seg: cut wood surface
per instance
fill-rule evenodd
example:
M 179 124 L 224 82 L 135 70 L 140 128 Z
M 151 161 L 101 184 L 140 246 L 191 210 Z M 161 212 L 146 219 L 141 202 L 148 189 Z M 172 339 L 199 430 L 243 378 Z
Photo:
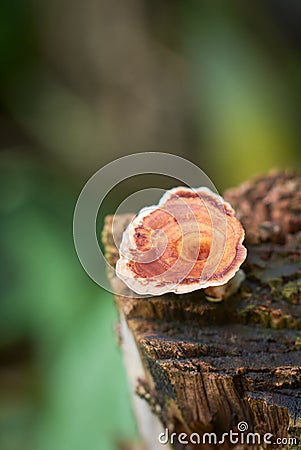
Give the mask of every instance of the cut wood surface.
M 124 296 L 115 296 L 116 305 L 120 314 L 122 339 L 130 332 L 137 351 L 135 356 L 128 355 L 125 360 L 128 370 L 138 362 L 133 359 L 139 359 L 139 369 L 133 370 L 130 379 L 144 406 L 137 409 L 142 429 L 145 422 L 142 416 L 151 413 L 154 418 L 154 428 L 141 431 L 148 450 L 159 448 L 157 432 L 166 428 L 171 433 L 196 433 L 215 432 L 219 437 L 230 430 L 237 431 L 238 422 L 245 421 L 248 425 L 248 432 L 273 433 L 273 443 L 278 438 L 295 438 L 299 444 L 277 444 L 270 448 L 301 448 L 301 264 L 301 179 L 296 174 L 275 172 L 265 177 L 258 178 L 225 192 L 224 197 L 234 208 L 246 231 L 245 244 L 248 250 L 248 256 L 242 267 L 247 277 L 237 293 L 221 303 L 209 303 L 202 290 L 183 295 L 169 294 L 158 297 L 137 299 L 130 297 L 128 289 L 115 275 L 114 266 L 118 258 L 118 252 L 112 236 L 112 216 L 107 216 L 102 236 L 106 256 L 112 267 L 108 274 L 112 286 L 122 286 Z M 221 445 L 203 445 L 181 444 L 176 439 L 171 447 L 176 449 L 205 448 L 261 449 L 265 446 L 226 443 Z M 131 219 L 132 215 L 123 215 L 116 218 L 115 236 L 120 240 L 124 229 Z

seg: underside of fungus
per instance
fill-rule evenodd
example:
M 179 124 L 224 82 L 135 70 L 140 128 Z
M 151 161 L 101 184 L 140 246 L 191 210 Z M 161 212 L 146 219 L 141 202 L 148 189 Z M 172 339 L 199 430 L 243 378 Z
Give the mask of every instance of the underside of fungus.
M 243 227 L 234 215 L 234 211 L 229 203 L 225 202 L 221 197 L 205 187 L 191 189 L 184 187 L 178 187 L 170 190 L 165 193 L 157 205 L 142 209 L 125 230 L 119 250 L 120 256 L 116 266 L 116 274 L 136 293 L 140 295 L 159 295 L 169 292 L 180 294 L 187 293 L 195 290 L 224 285 L 236 274 L 246 257 L 246 249 L 242 244 L 244 237 Z

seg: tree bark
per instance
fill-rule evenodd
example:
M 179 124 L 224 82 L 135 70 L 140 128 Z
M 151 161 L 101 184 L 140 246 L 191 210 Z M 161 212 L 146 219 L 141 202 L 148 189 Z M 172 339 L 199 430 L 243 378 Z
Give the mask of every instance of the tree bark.
M 147 449 L 154 450 L 161 447 L 158 441 L 158 434 L 167 428 L 169 435 L 177 433 L 171 448 L 177 449 L 204 448 L 239 449 L 282 448 L 301 448 L 301 269 L 301 178 L 293 174 L 276 172 L 246 183 L 239 187 L 225 192 L 224 196 L 233 206 L 246 231 L 247 258 L 243 266 L 246 278 L 237 293 L 221 303 L 209 303 L 202 290 L 183 295 L 170 294 L 158 297 L 137 299 L 124 296 L 115 296 L 116 305 L 119 311 L 121 337 L 131 384 L 136 393 L 135 407 L 139 424 Z M 248 432 L 273 434 L 272 441 L 275 445 L 234 443 L 227 441 L 220 445 L 209 444 L 203 445 L 181 444 L 178 439 L 179 433 L 198 433 L 201 437 L 205 433 L 215 432 L 220 440 L 223 434 L 232 430 L 241 434 L 237 427 L 241 421 L 248 423 Z M 119 254 L 112 237 L 112 216 L 107 216 L 102 235 L 106 256 L 112 266 L 109 275 L 112 287 L 123 284 L 115 275 L 114 268 Z M 118 216 L 117 231 L 119 241 L 131 215 Z M 297 443 L 277 444 L 276 438 L 295 438 Z M 123 285 L 125 296 L 128 289 Z

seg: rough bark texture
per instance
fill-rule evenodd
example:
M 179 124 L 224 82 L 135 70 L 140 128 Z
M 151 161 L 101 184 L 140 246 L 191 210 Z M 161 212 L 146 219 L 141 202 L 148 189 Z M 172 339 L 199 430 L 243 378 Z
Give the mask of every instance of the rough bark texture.
M 236 431 L 239 421 L 248 422 L 249 431 L 274 434 L 274 438 L 297 437 L 297 446 L 276 444 L 271 448 L 300 448 L 301 408 L 301 275 L 300 267 L 301 251 L 301 179 L 294 174 L 276 172 L 249 182 L 235 189 L 229 190 L 223 195 L 235 209 L 246 230 L 247 259 L 242 268 L 247 275 L 238 293 L 221 303 L 209 303 L 201 290 L 185 295 L 172 294 L 144 299 L 137 299 L 119 296 L 115 297 L 117 307 L 133 334 L 145 373 L 142 379 L 136 379 L 136 392 L 148 403 L 149 407 L 170 432 L 201 433 L 214 431 L 220 436 L 231 429 Z M 106 218 L 103 239 L 107 258 L 113 267 L 119 255 L 112 238 L 112 216 Z M 183 445 L 176 440 L 172 447 L 176 449 L 203 448 L 248 448 L 257 449 L 266 447 L 257 445 L 236 445 L 228 443 L 221 445 Z M 117 223 L 119 240 L 131 216 L 120 216 Z M 109 274 L 112 286 L 120 283 L 112 269 Z

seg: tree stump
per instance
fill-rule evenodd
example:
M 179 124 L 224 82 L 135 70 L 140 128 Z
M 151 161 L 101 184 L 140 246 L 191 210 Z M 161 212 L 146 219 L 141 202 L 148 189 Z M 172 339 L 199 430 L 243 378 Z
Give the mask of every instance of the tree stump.
M 163 447 L 158 440 L 158 434 L 168 428 L 169 440 L 172 433 L 176 433 L 170 447 L 176 449 L 217 449 L 301 448 L 301 194 L 301 178 L 289 172 L 274 172 L 225 192 L 224 197 L 234 208 L 246 231 L 245 243 L 249 254 L 242 267 L 247 277 L 237 293 L 221 303 L 208 303 L 202 290 L 183 295 L 168 294 L 163 296 L 139 299 L 114 296 L 120 319 L 120 331 L 126 365 L 132 385 L 137 394 L 135 401 L 139 427 L 147 449 L 152 450 Z M 226 441 L 217 445 L 208 439 L 205 445 L 179 442 L 179 433 L 193 434 L 216 433 L 218 440 L 223 440 L 222 435 L 230 430 L 241 433 L 237 427 L 240 422 L 246 422 L 248 429 L 245 433 L 272 434 L 273 446 L 250 439 L 247 443 Z M 107 258 L 114 268 L 119 253 L 112 238 L 112 216 L 107 216 L 102 236 Z M 131 219 L 131 214 L 117 217 L 118 240 Z M 112 287 L 123 284 L 111 269 L 109 275 Z M 123 285 L 125 296 L 129 289 Z M 283 440 L 281 444 L 276 442 L 277 438 Z

